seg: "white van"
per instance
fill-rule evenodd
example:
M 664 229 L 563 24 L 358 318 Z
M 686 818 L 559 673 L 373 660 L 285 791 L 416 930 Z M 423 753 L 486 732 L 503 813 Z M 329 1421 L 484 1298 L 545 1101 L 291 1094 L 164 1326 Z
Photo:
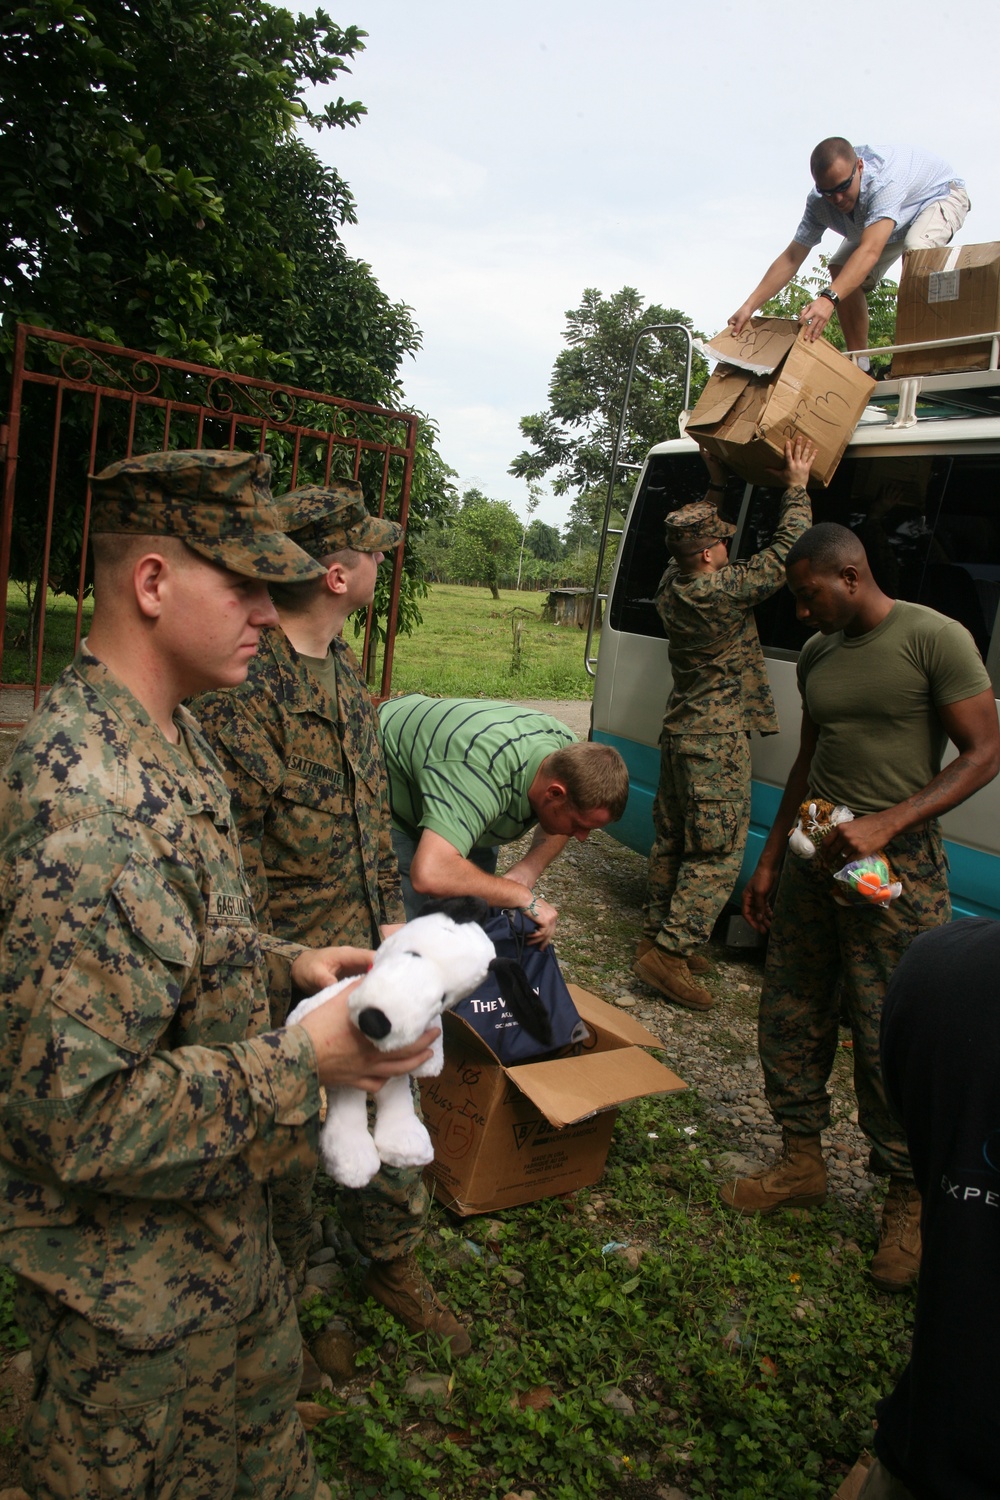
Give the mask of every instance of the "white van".
M 920 602 L 960 620 L 972 633 L 1000 697 L 1000 371 L 995 370 L 880 382 L 829 488 L 812 494 L 814 519 L 847 525 L 863 539 L 877 582 L 891 596 Z M 694 442 L 682 438 L 654 446 L 643 465 L 629 508 L 610 586 L 595 672 L 593 739 L 614 745 L 627 761 L 632 787 L 625 818 L 610 831 L 633 849 L 647 854 L 652 842 L 652 802 L 659 774 L 658 736 L 671 680 L 665 636 L 653 600 L 665 565 L 664 518 L 666 512 L 705 495 L 706 471 Z M 798 747 L 801 707 L 795 676 L 795 661 L 809 631 L 796 621 L 793 597 L 785 587 L 755 613 L 780 722 L 778 736 L 751 736 L 753 775 L 751 826 L 739 886 L 753 871 Z M 955 915 L 1000 916 L 1000 777 L 943 819 Z M 773 532 L 780 490 L 754 487 L 734 478 L 722 502 L 723 513 L 738 525 L 729 553 L 735 561 L 749 556 L 767 542 Z

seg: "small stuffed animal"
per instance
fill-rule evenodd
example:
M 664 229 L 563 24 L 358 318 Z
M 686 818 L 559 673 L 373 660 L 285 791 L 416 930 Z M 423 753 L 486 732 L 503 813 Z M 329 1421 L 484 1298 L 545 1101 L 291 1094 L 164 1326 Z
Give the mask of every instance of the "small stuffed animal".
M 435 903 L 436 910 L 421 915 L 390 936 L 375 953 L 372 966 L 347 1001 L 350 1019 L 380 1050 L 394 1050 L 411 1043 L 493 973 L 512 1015 L 543 1045 L 551 1042 L 551 1020 L 517 963 L 496 956 L 494 945 L 478 923 L 485 920 L 490 908 L 476 897 Z M 415 1074 L 390 1078 L 375 1096 L 376 1117 L 373 1135 L 368 1132 L 367 1095 L 354 1087 L 327 1090 L 327 1114 L 320 1134 L 320 1150 L 327 1173 L 347 1188 L 365 1186 L 385 1163 L 397 1167 L 427 1165 L 434 1154 L 430 1136 L 414 1110 L 410 1077 L 439 1075 L 443 1065 L 443 1039 L 439 1036 L 433 1044 L 432 1056 Z M 290 1026 L 353 982 L 352 978 L 332 985 L 303 1001 L 288 1016 Z
M 835 804 L 823 799 L 811 799 L 801 804 L 797 821 L 789 836 L 789 847 L 800 857 L 808 860 L 815 856 L 818 846 L 833 828 L 844 822 L 853 821 L 854 815 L 846 806 Z
M 886 905 L 901 894 L 902 884 L 892 879 L 892 870 L 883 851 L 848 862 L 832 877 L 839 883 L 834 896 L 840 905 L 865 904 Z M 802 859 L 812 859 L 823 840 L 837 825 L 854 820 L 854 815 L 848 807 L 820 799 L 810 799 L 801 804 L 797 821 L 789 836 L 789 847 Z

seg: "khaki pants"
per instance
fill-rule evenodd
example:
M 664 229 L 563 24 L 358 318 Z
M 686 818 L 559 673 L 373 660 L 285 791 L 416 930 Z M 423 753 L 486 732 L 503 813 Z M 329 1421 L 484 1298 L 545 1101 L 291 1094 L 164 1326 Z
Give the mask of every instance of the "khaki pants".
M 873 290 L 884 277 L 891 266 L 906 252 L 917 249 L 936 248 L 947 245 L 962 226 L 971 205 L 964 188 L 953 185 L 947 196 L 929 205 L 911 224 L 903 238 L 887 245 L 869 274 L 860 286 L 864 293 Z M 857 246 L 846 241 L 830 260 L 829 269 L 831 280 L 841 271 Z

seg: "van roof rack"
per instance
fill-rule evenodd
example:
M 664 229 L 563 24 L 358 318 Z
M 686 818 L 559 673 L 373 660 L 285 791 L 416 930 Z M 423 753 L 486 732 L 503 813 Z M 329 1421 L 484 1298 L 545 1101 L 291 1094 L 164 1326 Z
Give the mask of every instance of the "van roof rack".
M 921 419 L 940 419 L 944 417 L 997 416 L 1000 411 L 1000 331 L 984 331 L 975 334 L 872 348 L 850 353 L 848 357 L 855 363 L 864 355 L 877 358 L 906 352 L 950 349 L 971 344 L 981 346 L 989 342 L 989 366 L 984 369 L 921 374 L 881 378 L 869 401 L 869 408 L 884 414 L 887 408 L 895 408 L 895 415 L 888 425 L 895 428 L 913 426 Z

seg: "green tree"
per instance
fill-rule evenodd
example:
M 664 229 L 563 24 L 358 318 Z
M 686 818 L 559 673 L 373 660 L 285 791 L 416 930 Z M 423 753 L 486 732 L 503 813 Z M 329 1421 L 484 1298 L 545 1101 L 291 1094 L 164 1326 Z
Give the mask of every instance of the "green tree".
M 399 366 L 421 343 L 408 307 L 387 299 L 367 265 L 347 255 L 338 231 L 356 218 L 351 189 L 302 139 L 299 128 L 354 127 L 366 111 L 340 94 L 320 111 L 306 105 L 309 87 L 339 84 L 364 46 L 364 31 L 335 25 L 323 11 L 301 15 L 262 0 L 146 0 L 140 5 L 111 0 L 30 0 L 0 8 L 0 286 L 6 347 L 19 320 L 378 404 L 404 406 Z M 423 525 L 445 501 L 451 473 L 436 450 L 434 425 L 424 422 L 418 443 L 400 613 L 403 630 L 418 622 L 422 575 L 413 550 Z M 60 496 L 50 586 L 73 589 L 79 566 L 81 516 Z M 44 518 L 28 518 L 16 535 L 11 574 L 31 589 L 38 572 Z M 22 434 L 21 476 L 30 490 L 30 434 Z M 380 482 L 362 462 L 362 481 Z M 7 405 L 0 368 L 0 412 Z
M 452 537 L 450 572 L 452 577 L 475 580 L 489 587 L 494 599 L 499 599 L 499 581 L 515 572 L 522 535 L 522 522 L 506 502 L 489 499 L 474 487 L 463 494 L 460 511 L 455 519 Z
M 543 562 L 553 563 L 562 560 L 563 548 L 558 529 L 535 518 L 528 527 L 525 540 L 527 549 L 533 558 Z
M 509 472 L 519 478 L 537 480 L 554 471 L 551 487 L 558 495 L 607 485 L 634 339 L 641 328 L 652 324 L 691 323 L 684 313 L 654 304 L 647 305 L 635 288 L 626 287 L 606 299 L 598 289 L 585 289 L 580 306 L 567 312 L 563 337 L 568 346 L 557 355 L 549 385 L 549 407 L 544 411 L 521 419 L 520 430 L 530 445 L 512 461 Z M 672 334 L 651 336 L 640 346 L 619 462 L 640 464 L 651 445 L 677 434 L 677 420 L 683 405 L 686 354 L 682 335 Z M 703 359 L 694 357 L 692 401 L 702 386 L 707 372 Z
M 829 257 L 820 254 L 820 267 L 800 276 L 789 283 L 778 295 L 767 302 L 760 312 L 766 316 L 797 317 L 802 308 L 814 300 L 821 288 L 830 284 Z M 867 297 L 870 321 L 869 347 L 884 347 L 894 343 L 898 285 L 895 281 L 883 280 Z M 824 335 L 839 350 L 844 351 L 846 346 L 839 320 L 834 316 L 827 325 Z
M 0 25 L 0 125 L 6 146 L 0 166 L 0 276 L 8 337 L 13 320 L 34 321 L 191 360 L 270 376 L 376 403 L 394 396 L 400 360 L 420 343 L 408 309 L 385 298 L 367 266 L 347 256 L 336 231 L 356 217 L 350 189 L 297 134 L 298 125 L 343 128 L 357 123 L 364 106 L 339 97 L 319 112 L 306 107 L 307 87 L 336 83 L 363 46 L 363 31 L 338 27 L 323 13 L 296 15 L 262 0 L 144 0 L 141 6 L 110 0 L 32 0 L 4 9 Z

